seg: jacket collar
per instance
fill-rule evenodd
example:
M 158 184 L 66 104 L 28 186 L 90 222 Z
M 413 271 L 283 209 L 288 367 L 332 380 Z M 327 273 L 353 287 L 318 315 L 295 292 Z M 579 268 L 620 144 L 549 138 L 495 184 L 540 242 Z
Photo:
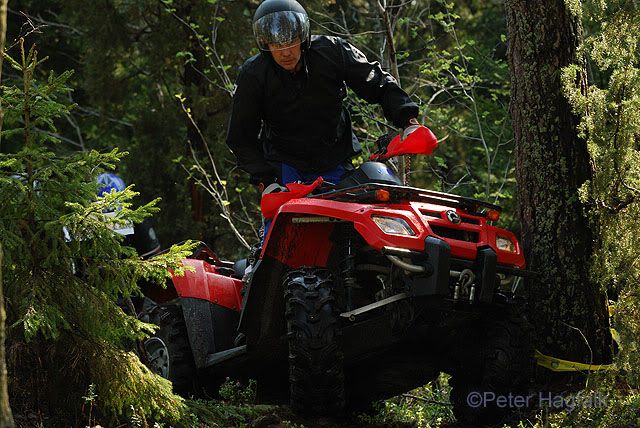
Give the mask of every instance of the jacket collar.
M 294 73 L 289 72 L 277 64 L 270 52 L 265 51 L 261 51 L 261 54 L 269 58 L 270 64 L 274 67 L 278 74 L 278 75 L 291 77 L 294 78 L 298 78 L 298 74 L 302 74 L 303 79 L 308 80 L 309 74 L 309 68 L 308 61 L 307 57 L 308 49 L 304 49 L 302 53 L 300 61 L 302 62 L 302 66 L 300 70 Z

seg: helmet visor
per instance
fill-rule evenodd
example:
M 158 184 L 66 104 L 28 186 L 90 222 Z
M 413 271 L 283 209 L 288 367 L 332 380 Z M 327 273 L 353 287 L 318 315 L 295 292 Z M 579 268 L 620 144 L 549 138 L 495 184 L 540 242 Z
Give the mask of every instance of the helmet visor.
M 268 52 L 270 44 L 273 49 L 284 48 L 288 48 L 294 45 L 299 44 L 307 40 L 309 36 L 309 20 L 307 15 L 299 12 L 287 11 L 281 11 L 266 15 L 254 22 L 253 27 L 255 38 L 260 49 Z

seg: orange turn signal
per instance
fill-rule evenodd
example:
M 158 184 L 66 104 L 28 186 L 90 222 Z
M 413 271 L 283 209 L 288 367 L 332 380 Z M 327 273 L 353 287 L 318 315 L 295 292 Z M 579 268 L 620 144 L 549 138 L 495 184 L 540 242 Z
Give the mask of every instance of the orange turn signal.
M 494 210 L 488 210 L 485 214 L 488 220 L 493 221 L 498 221 L 500 217 L 500 211 Z
M 375 191 L 375 197 L 376 201 L 381 202 L 388 202 L 390 199 L 390 195 L 389 191 L 380 189 Z

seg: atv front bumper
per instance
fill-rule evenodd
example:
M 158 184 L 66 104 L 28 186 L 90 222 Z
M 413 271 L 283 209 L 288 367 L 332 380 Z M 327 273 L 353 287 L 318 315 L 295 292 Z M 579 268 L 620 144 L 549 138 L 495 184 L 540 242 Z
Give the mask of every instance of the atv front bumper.
M 445 241 L 429 235 L 425 240 L 425 249 L 423 253 L 390 247 L 384 247 L 382 252 L 397 266 L 407 272 L 409 288 L 408 294 L 415 297 L 430 296 L 450 297 L 454 300 L 465 300 L 471 303 L 479 302 L 484 303 L 493 303 L 499 274 L 517 277 L 532 277 L 534 273 L 526 270 L 497 264 L 497 256 L 494 250 L 488 246 L 478 249 L 476 260 L 467 260 L 452 257 L 450 245 Z

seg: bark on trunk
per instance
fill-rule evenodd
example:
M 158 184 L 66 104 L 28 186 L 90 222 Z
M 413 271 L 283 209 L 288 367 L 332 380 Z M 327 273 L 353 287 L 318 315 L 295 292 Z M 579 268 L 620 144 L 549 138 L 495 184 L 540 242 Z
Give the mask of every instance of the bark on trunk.
M 0 242 L 0 428 L 12 428 L 15 426 L 10 406 L 9 399 L 6 360 L 5 338 L 6 334 L 5 327 L 6 317 L 3 287 L 2 269 L 3 265 L 3 252 L 2 245 Z M 1 83 L 3 58 L 2 54 L 4 51 L 6 35 L 7 10 L 8 0 L 0 0 L 0 81 Z M 1 131 L 4 115 L 4 108 L 0 99 L 0 129 Z
M 7 14 L 8 0 L 0 0 L 0 81 L 1 83 L 2 70 L 3 58 L 3 54 L 5 45 L 7 26 L 6 22 L 7 20 Z M 4 117 L 4 109 L 2 105 L 2 101 L 0 98 L 0 132 L 2 129 Z M 1 137 L 0 142 L 1 144 Z
M 563 0 L 507 0 L 506 5 L 509 48 L 508 55 L 511 77 L 511 113 L 516 141 L 517 157 L 516 171 L 518 190 L 519 215 L 522 226 L 521 240 L 529 268 L 539 273 L 538 278 L 526 284 L 530 291 L 530 315 L 536 327 L 538 349 L 544 353 L 571 360 L 585 362 L 606 362 L 609 357 L 609 339 L 605 296 L 589 278 L 589 267 L 593 244 L 591 231 L 578 196 L 578 189 L 592 174 L 585 141 L 578 138 L 576 128 L 578 122 L 563 94 L 560 77 L 562 68 L 578 61 L 576 49 L 583 35 L 580 20 L 568 11 Z M 576 78 L 577 84 L 581 84 L 585 74 Z
M 5 329 L 6 315 L 4 302 L 2 270 L 3 254 L 2 244 L 0 242 L 0 428 L 11 428 L 15 427 L 9 401 L 6 361 L 6 357 L 5 338 L 6 334 Z M 1 7 L 4 6 L 5 16 L 6 18 L 6 0 Z

